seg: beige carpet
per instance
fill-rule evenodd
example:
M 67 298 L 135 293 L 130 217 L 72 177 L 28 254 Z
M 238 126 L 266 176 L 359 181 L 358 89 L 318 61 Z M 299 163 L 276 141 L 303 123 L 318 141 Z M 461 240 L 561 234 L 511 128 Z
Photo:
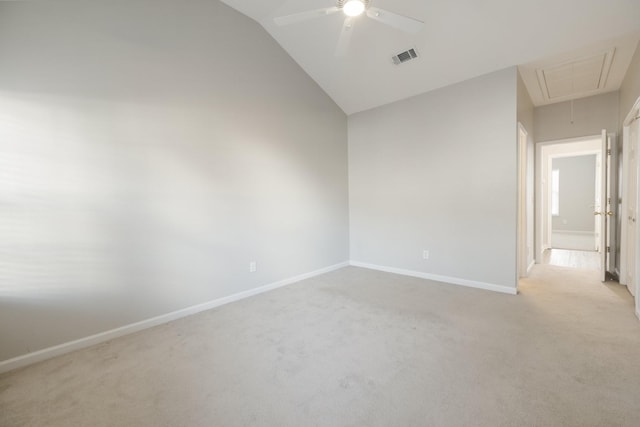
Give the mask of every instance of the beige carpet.
M 520 296 L 511 296 L 350 267 L 332 273 L 88 349 L 62 356 L 0 377 L 0 426 L 403 426 L 640 426 L 640 323 L 633 314 L 632 298 L 621 285 L 598 283 L 596 273 L 551 266 L 536 266 L 531 278 L 522 282 Z

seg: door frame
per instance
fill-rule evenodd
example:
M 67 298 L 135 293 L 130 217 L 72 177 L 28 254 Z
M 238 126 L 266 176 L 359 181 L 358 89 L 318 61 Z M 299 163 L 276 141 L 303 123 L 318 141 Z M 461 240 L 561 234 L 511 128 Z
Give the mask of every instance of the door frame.
M 527 202 L 528 196 L 527 186 L 528 166 L 528 133 L 525 127 L 518 121 L 518 214 L 517 225 L 518 229 L 517 236 L 517 241 L 518 279 L 527 277 L 533 264 L 529 265 L 528 261 L 531 244 L 528 240 L 528 232 L 527 228 L 528 222 Z
M 627 275 L 627 267 L 631 262 L 635 263 L 635 267 L 636 277 L 639 270 L 640 264 L 640 227 L 636 226 L 636 236 L 628 236 L 628 226 L 627 221 L 623 220 L 623 216 L 626 216 L 629 207 L 627 201 L 626 193 L 630 177 L 628 164 L 629 160 L 628 156 L 630 144 L 635 144 L 636 152 L 636 156 L 638 156 L 640 145 L 640 132 L 636 141 L 630 141 L 630 126 L 636 120 L 640 120 L 640 98 L 638 98 L 624 120 L 623 125 L 623 131 L 622 154 L 623 158 L 621 192 L 622 200 L 620 212 L 621 237 L 620 258 L 620 283 L 625 284 Z M 635 314 L 640 320 L 640 281 L 636 278 L 635 301 Z M 630 244 L 635 244 L 636 248 L 634 260 L 627 260 L 627 246 Z M 640 182 L 640 161 L 636 161 L 636 180 Z M 636 199 L 636 214 L 640 203 L 640 198 L 637 194 Z
M 550 194 L 547 190 L 549 183 L 548 175 L 550 175 L 549 160 L 552 156 L 557 157 L 561 155 L 570 156 L 578 156 L 584 154 L 596 154 L 601 152 L 601 135 L 597 134 L 588 136 L 540 142 L 536 142 L 535 175 L 535 256 L 536 263 L 543 263 L 543 252 L 550 247 L 551 226 L 549 218 L 551 214 L 549 206 L 550 202 Z M 553 146 L 558 147 L 554 150 Z

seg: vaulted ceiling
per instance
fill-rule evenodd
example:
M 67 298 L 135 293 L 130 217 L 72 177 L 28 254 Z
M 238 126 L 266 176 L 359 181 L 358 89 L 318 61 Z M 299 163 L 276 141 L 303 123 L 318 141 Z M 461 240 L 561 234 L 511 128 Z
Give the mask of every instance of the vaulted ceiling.
M 406 33 L 380 23 L 363 15 L 355 19 L 350 45 L 346 56 L 335 56 L 335 50 L 345 17 L 341 12 L 286 26 L 278 26 L 273 22 L 275 17 L 336 5 L 334 0 L 221 0 L 225 3 L 260 23 L 291 56 L 334 100 L 348 114 L 372 108 L 507 67 L 534 63 L 551 57 L 560 65 L 583 58 L 578 52 L 590 46 L 599 46 L 599 50 L 607 51 L 607 40 L 613 43 L 623 37 L 637 41 L 640 34 L 640 0 L 371 0 L 371 5 L 424 21 L 424 28 L 417 34 Z M 415 47 L 420 57 L 400 65 L 394 65 L 391 56 Z M 611 60 L 617 66 L 615 54 Z
M 638 33 L 615 39 L 609 39 L 557 55 L 553 55 L 519 66 L 520 72 L 533 102 L 537 106 L 555 103 L 614 91 L 620 88 L 632 59 L 638 44 Z

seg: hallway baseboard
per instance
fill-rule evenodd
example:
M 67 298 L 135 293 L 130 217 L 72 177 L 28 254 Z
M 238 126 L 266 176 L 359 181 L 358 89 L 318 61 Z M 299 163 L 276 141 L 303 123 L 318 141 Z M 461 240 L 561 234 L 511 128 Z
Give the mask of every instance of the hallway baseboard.
M 420 278 L 451 284 L 475 288 L 514 295 L 518 294 L 516 287 L 511 287 L 483 282 L 459 278 L 439 275 L 417 271 L 409 270 L 386 266 L 382 266 L 358 261 L 350 261 L 350 265 L 352 266 L 387 272 L 407 276 Z

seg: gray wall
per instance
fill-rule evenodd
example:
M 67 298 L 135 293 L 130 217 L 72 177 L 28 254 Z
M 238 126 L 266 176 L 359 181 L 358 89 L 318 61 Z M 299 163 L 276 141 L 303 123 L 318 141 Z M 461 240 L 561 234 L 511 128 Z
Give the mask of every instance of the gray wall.
M 349 116 L 350 237 L 351 260 L 513 287 L 516 287 L 516 207 L 517 203 L 516 106 L 517 69 L 513 67 L 382 107 Z M 422 249 L 430 250 L 430 260 L 422 260 Z
M 596 173 L 596 154 L 556 158 L 552 160 L 552 170 L 559 170 L 560 182 L 559 195 L 559 216 L 552 217 L 552 231 L 568 231 L 595 232 L 595 220 L 594 213 Z
M 526 199 L 526 236 L 527 258 L 527 265 L 531 265 L 534 260 L 534 235 L 535 213 L 534 209 L 535 193 L 534 182 L 535 184 L 535 146 L 534 123 L 534 106 L 523 80 L 518 71 L 517 82 L 517 120 L 524 127 L 528 134 L 527 149 Z
M 257 23 L 216 1 L 125 0 L 98 2 L 0 2 L 0 325 L 0 360 L 51 346 L 342 262 L 348 260 L 347 117 Z M 249 274 L 248 262 L 257 261 L 258 272 Z
M 637 47 L 629 68 L 619 91 L 619 100 L 620 122 L 619 128 L 622 129 L 622 124 L 629 112 L 640 95 L 640 43 Z
M 615 132 L 618 128 L 618 91 L 580 99 L 573 101 L 573 123 L 571 123 L 571 101 L 548 105 L 535 108 L 534 112 L 535 140 L 539 142 L 572 138 L 585 136 L 600 135 L 602 129 L 606 129 L 610 132 Z

